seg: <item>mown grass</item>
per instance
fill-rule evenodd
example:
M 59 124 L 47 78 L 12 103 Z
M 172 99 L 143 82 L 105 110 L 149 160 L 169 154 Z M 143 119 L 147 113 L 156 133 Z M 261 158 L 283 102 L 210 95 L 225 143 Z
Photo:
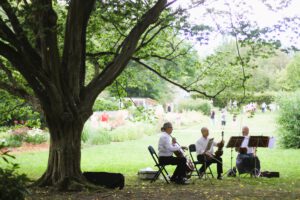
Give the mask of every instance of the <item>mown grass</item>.
M 150 167 L 155 169 L 153 161 L 147 149 L 148 145 L 153 145 L 156 149 L 159 135 L 156 134 L 151 136 L 146 136 L 137 140 L 102 145 L 85 147 L 82 150 L 82 157 L 81 161 L 82 171 L 98 171 L 119 172 L 125 175 L 127 185 L 138 185 L 145 182 L 138 180 L 137 175 L 138 170 L 143 168 Z M 273 149 L 263 148 L 259 148 L 257 153 L 260 159 L 262 171 L 276 171 L 280 172 L 280 178 L 275 178 L 271 179 L 263 178 L 256 179 L 250 178 L 225 178 L 222 183 L 227 185 L 230 190 L 236 187 L 242 190 L 255 189 L 259 190 L 264 187 L 269 193 L 282 191 L 283 196 L 289 192 L 294 193 L 295 199 L 299 198 L 300 192 L 298 188 L 300 188 L 300 167 L 299 149 L 281 149 L 278 145 Z M 248 118 L 244 115 L 239 116 L 235 125 L 229 118 L 227 125 L 224 130 L 225 135 L 224 138 L 227 142 L 229 137 L 240 135 L 241 126 L 248 125 L 250 128 L 250 134 L 255 135 L 272 135 L 278 137 L 279 133 L 276 132 L 276 124 L 275 122 L 276 114 L 272 113 L 267 114 L 258 114 L 253 118 Z M 26 173 L 30 178 L 35 179 L 41 176 L 46 168 L 48 156 L 48 151 L 39 152 L 16 154 L 16 162 L 20 164 L 19 172 Z M 210 136 L 215 138 L 216 142 L 221 139 L 220 134 L 222 130 L 219 124 L 212 126 L 208 118 L 204 117 L 199 119 L 199 123 L 192 126 L 174 130 L 173 134 L 181 145 L 188 145 L 194 143 L 200 136 L 200 130 L 202 126 L 208 126 L 210 129 Z M 224 165 L 224 172 L 231 168 L 231 149 L 225 148 L 223 157 Z M 233 165 L 235 165 L 236 152 L 232 151 L 233 161 Z M 220 183 L 214 180 L 214 187 L 218 188 Z M 216 167 L 211 167 L 215 171 Z M 197 181 L 196 184 L 202 184 Z M 209 184 L 204 184 L 209 187 Z

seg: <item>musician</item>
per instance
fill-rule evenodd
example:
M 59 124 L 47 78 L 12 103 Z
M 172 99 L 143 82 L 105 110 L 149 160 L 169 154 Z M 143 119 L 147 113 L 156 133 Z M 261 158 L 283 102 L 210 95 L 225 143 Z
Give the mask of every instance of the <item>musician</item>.
M 166 122 L 161 129 L 162 132 L 160 138 L 159 137 L 158 149 L 159 163 L 163 165 L 177 165 L 177 166 L 171 178 L 171 181 L 176 183 L 179 184 L 188 184 L 188 182 L 186 176 L 186 170 L 187 166 L 186 165 L 186 161 L 187 161 L 185 157 L 175 157 L 174 158 L 173 153 L 177 151 L 180 151 L 180 148 L 184 149 L 188 148 L 184 147 L 178 145 L 174 145 L 174 139 L 172 143 L 172 136 L 171 136 L 173 129 L 172 125 L 170 122 Z
M 239 153 L 236 160 L 236 165 L 238 170 L 240 174 L 245 173 L 250 173 L 254 175 L 258 175 L 256 174 L 259 173 L 260 169 L 260 161 L 256 155 L 255 154 L 255 148 L 251 147 L 248 146 L 249 140 L 249 128 L 246 126 L 245 125 L 242 129 L 242 134 L 244 137 L 243 143 L 242 143 L 240 148 L 236 148 L 236 149 Z
M 220 143 L 213 142 L 212 146 L 211 147 L 208 151 L 205 151 L 209 140 L 208 138 L 209 134 L 209 132 L 208 128 L 204 127 L 201 129 L 202 137 L 195 143 L 197 156 L 198 161 L 202 162 L 204 163 L 200 169 L 200 174 L 202 174 L 203 175 L 206 168 L 210 166 L 212 163 L 216 163 L 217 165 L 217 172 L 218 174 L 217 179 L 221 180 L 222 179 L 223 167 L 222 159 L 221 157 L 217 157 L 214 155 L 214 151 L 213 146 L 217 146 L 219 147 L 225 144 L 224 143 L 222 140 Z

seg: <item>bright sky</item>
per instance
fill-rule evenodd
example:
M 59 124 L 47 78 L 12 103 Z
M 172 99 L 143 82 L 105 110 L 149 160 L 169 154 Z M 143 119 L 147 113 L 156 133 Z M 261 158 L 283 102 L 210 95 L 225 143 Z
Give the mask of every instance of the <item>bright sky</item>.
M 258 25 L 262 27 L 274 25 L 277 21 L 286 17 L 294 16 L 296 15 L 300 16 L 300 0 L 291 0 L 291 4 L 289 7 L 277 12 L 273 12 L 268 9 L 265 5 L 260 2 L 263 0 L 245 0 L 245 4 L 246 3 L 254 8 L 251 16 L 249 17 L 254 21 L 256 21 Z M 200 5 L 200 6 L 189 11 L 191 16 L 191 21 L 203 23 L 204 22 L 208 24 L 212 23 L 211 19 L 208 17 L 203 18 L 202 15 L 204 6 Z M 210 46 L 200 47 L 196 47 L 201 55 L 204 48 L 205 50 L 205 54 L 212 53 L 213 49 L 217 46 L 222 42 L 222 38 L 219 36 L 210 41 Z M 206 2 L 210 2 L 209 5 L 217 10 L 222 9 L 227 9 L 229 8 L 224 6 L 224 2 L 228 2 L 228 3 L 232 4 L 233 0 L 220 0 L 216 1 L 212 0 L 206 0 Z M 291 43 L 288 39 L 292 33 L 287 32 L 285 35 L 279 37 L 280 40 L 287 45 Z M 192 0 L 178 0 L 174 6 L 179 6 L 186 7 Z M 239 7 L 232 5 L 231 4 L 230 8 L 234 11 L 239 11 Z M 298 41 L 294 41 L 293 45 L 300 47 L 300 39 L 296 40 Z M 273 0 L 272 5 L 274 6 L 280 2 L 280 0 Z M 219 19 L 217 21 L 219 22 L 223 19 Z

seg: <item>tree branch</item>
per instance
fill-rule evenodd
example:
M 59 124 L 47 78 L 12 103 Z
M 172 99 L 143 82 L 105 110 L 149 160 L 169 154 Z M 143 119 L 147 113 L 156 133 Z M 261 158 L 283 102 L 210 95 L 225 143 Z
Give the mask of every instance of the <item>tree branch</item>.
M 197 89 L 189 89 L 189 88 L 182 85 L 171 80 L 165 76 L 164 76 L 157 71 L 146 64 L 144 62 L 140 61 L 140 59 L 132 57 L 132 61 L 133 60 L 147 69 L 151 71 L 157 75 L 161 78 L 170 83 L 188 92 L 195 92 L 201 94 L 206 97 L 210 98 L 214 98 L 222 92 L 228 87 L 226 86 L 225 86 L 219 91 L 215 94 L 214 95 L 210 95 L 203 91 L 201 91 Z
M 96 0 L 84 0 L 86 1 L 78 0 L 73 0 L 70 2 L 65 32 L 65 40 L 62 59 L 62 69 L 61 80 L 64 80 L 63 88 L 63 92 L 73 97 L 75 101 L 71 104 L 77 105 L 80 101 L 80 91 L 84 86 L 86 69 L 85 65 L 86 49 L 86 31 L 88 22 L 93 8 Z
M 95 100 L 99 93 L 105 88 L 113 83 L 113 82 L 120 74 L 125 68 L 129 61 L 131 57 L 134 53 L 138 44 L 138 42 L 142 35 L 147 29 L 150 25 L 156 22 L 161 13 L 165 8 L 166 3 L 167 5 L 167 0 L 158 0 L 156 4 L 144 14 L 140 21 L 136 24 L 122 43 L 122 47 L 120 53 L 115 56 L 112 62 L 108 64 L 98 77 L 92 80 L 85 88 L 84 92 L 87 96 L 87 99 L 91 100 Z

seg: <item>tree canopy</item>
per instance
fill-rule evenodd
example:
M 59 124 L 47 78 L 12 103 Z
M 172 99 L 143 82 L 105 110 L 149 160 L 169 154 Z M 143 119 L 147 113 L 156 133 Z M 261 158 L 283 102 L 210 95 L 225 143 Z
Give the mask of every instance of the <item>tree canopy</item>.
M 92 113 L 92 107 L 98 95 L 113 83 L 123 85 L 131 73 L 144 73 L 136 67 L 141 67 L 148 70 L 162 79 L 190 92 L 196 92 L 208 97 L 214 97 L 233 86 L 239 86 L 245 91 L 245 84 L 249 77 L 248 70 L 255 67 L 255 57 L 266 57 L 279 46 L 279 42 L 273 37 L 267 37 L 269 33 L 282 29 L 283 26 L 290 27 L 286 22 L 297 21 L 297 17 L 283 20 L 279 27 L 261 28 L 247 18 L 245 14 L 249 7 L 240 7 L 246 2 L 239 0 L 233 1 L 233 5 L 225 1 L 214 1 L 224 3 L 226 11 L 213 9 L 210 1 L 193 1 L 190 8 L 170 8 L 177 1 L 157 0 L 138 1 L 116 0 L 109 1 L 81 0 L 58 1 L 46 0 L 0 0 L 0 88 L 31 103 L 36 109 L 43 112 L 51 135 L 48 165 L 47 170 L 37 182 L 40 186 L 55 185 L 62 189 L 71 189 L 73 183 L 85 184 L 81 173 L 80 162 L 81 133 L 85 122 Z M 232 55 L 227 52 L 218 52 L 213 56 L 208 57 L 204 62 L 200 62 L 193 49 L 191 44 L 196 43 L 203 44 L 207 43 L 212 31 L 235 38 L 236 55 Z M 205 8 L 204 16 L 211 16 L 216 25 L 201 23 L 189 23 L 187 10 L 196 6 Z M 223 74 L 233 76 L 229 79 L 222 79 Z M 272 9 L 271 4 L 264 0 L 263 2 Z M 238 11 L 233 13 L 233 7 L 239 7 Z M 190 39 L 190 43 L 184 42 L 186 38 Z M 208 70 L 212 73 L 209 77 Z

